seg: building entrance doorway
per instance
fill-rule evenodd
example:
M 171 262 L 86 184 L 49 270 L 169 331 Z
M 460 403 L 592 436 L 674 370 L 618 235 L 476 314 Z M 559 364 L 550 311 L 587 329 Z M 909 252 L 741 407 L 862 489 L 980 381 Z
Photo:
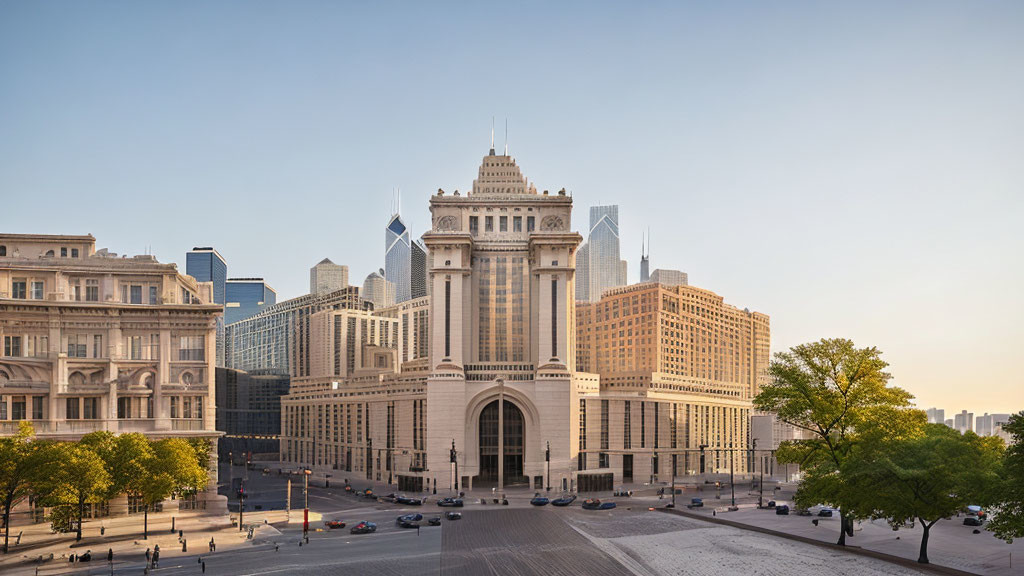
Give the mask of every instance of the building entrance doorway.
M 622 470 L 623 479 L 623 483 L 633 483 L 633 454 L 623 454 L 623 466 Z
M 529 482 L 523 472 L 524 450 L 524 416 L 516 405 L 506 399 L 503 403 L 503 436 L 504 452 L 503 459 L 504 485 L 524 484 Z M 479 450 L 480 472 L 479 481 L 483 483 L 496 483 L 498 479 L 498 460 L 499 456 L 498 441 L 498 401 L 496 400 L 486 406 L 482 411 L 479 418 Z

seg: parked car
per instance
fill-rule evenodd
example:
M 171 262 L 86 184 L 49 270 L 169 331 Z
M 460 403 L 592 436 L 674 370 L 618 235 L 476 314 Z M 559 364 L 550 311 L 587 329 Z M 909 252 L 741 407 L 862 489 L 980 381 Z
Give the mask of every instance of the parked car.
M 775 505 L 775 511 L 776 515 L 789 515 L 790 510 L 788 505 Z
M 634 492 L 627 490 L 623 487 L 619 487 L 613 491 L 613 496 L 618 497 L 631 497 Z
M 616 502 L 608 501 L 603 502 L 598 499 L 586 499 L 582 505 L 583 509 L 588 510 L 609 510 L 616 507 Z
M 777 504 L 776 501 L 772 500 L 770 500 L 769 502 L 768 500 L 767 507 L 768 509 L 772 509 L 776 508 Z
M 462 514 L 459 512 L 450 511 L 445 514 L 446 519 L 451 521 L 452 520 L 458 520 L 462 518 Z
M 700 508 L 704 506 L 703 499 L 695 497 L 696 498 L 691 498 L 691 502 L 688 506 L 688 508 Z
M 363 534 L 375 532 L 378 526 L 373 522 L 363 521 L 352 527 L 350 531 L 353 534 Z
M 568 506 L 575 501 L 576 497 L 575 495 L 568 495 L 570 496 L 565 496 L 552 500 L 551 503 L 554 506 L 563 507 Z
M 420 525 L 418 521 L 407 519 L 397 523 L 397 526 L 401 528 L 419 528 Z
M 982 526 L 984 523 L 984 519 L 976 515 L 969 515 L 964 518 L 963 524 L 969 526 Z
M 544 506 L 550 503 L 549 498 L 543 496 L 538 493 L 531 499 L 530 504 L 534 506 Z
M 400 516 L 396 519 L 396 525 L 400 525 L 404 522 L 420 522 L 423 518 L 422 514 L 416 513 L 414 514 L 408 514 Z
M 324 523 L 326 527 L 333 530 L 334 529 L 344 528 L 346 525 L 346 523 L 341 521 L 335 520 L 331 520 Z
M 401 504 L 406 505 L 418 506 L 422 504 L 422 500 L 418 498 L 410 497 L 404 495 L 400 495 L 395 498 L 396 502 Z
M 796 510 L 796 514 L 800 516 L 810 516 L 812 515 L 810 511 L 806 508 L 797 508 Z
M 398 496 L 394 493 L 389 493 L 378 498 L 378 501 L 389 503 L 394 503 Z
M 441 499 L 436 502 L 437 506 L 444 507 L 463 507 L 465 502 L 460 498 L 445 497 Z
M 820 517 L 833 517 L 834 510 L 830 508 L 822 508 L 822 509 L 818 511 L 817 516 Z
M 439 516 L 435 516 L 437 517 L 433 517 L 428 520 L 428 524 L 431 526 L 440 526 L 441 522 L 441 517 Z

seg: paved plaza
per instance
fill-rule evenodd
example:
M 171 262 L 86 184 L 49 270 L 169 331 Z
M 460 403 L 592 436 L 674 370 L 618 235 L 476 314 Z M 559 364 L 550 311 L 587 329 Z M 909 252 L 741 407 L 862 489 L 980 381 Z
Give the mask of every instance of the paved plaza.
M 508 490 L 509 506 L 479 503 L 488 490 L 467 495 L 462 519 L 412 530 L 396 526 L 397 515 L 416 511 L 428 518 L 447 511 L 433 502 L 447 494 L 427 494 L 424 506 L 403 506 L 355 497 L 342 490 L 344 478 L 337 479 L 328 490 L 319 478 L 310 487 L 311 530 L 307 544 L 302 537 L 302 490 L 300 482 L 293 482 L 291 523 L 282 508 L 287 500 L 287 477 L 274 468 L 270 474 L 248 471 L 245 532 L 227 519 L 176 513 L 176 527 L 183 530 L 189 550 L 182 552 L 177 533 L 170 533 L 170 513 L 152 514 L 150 539 L 141 540 L 141 517 L 104 518 L 104 535 L 99 535 L 100 521 L 86 522 L 84 543 L 71 548 L 68 535 L 50 535 L 43 524 L 26 529 L 22 545 L 0 561 L 1 574 L 144 574 L 146 548 L 161 545 L 161 563 L 150 574 L 204 574 L 228 575 L 347 574 L 390 575 L 417 574 L 525 576 L 531 574 L 673 576 L 785 574 L 894 575 L 922 574 L 918 568 L 712 522 L 719 518 L 832 542 L 838 534 L 838 522 L 821 521 L 815 528 L 805 516 L 777 516 L 771 511 L 750 508 L 752 495 L 746 489 L 737 494 L 738 512 L 725 512 L 729 493 L 718 500 L 714 489 L 688 487 L 678 499 L 680 507 L 696 493 L 708 499 L 707 516 L 718 506 L 721 510 L 709 520 L 649 510 L 664 507 L 669 497 L 659 498 L 655 488 L 639 487 L 633 498 L 617 498 L 618 508 L 608 511 L 584 511 L 577 502 L 566 508 L 529 506 L 532 490 Z M 968 572 L 999 576 L 1023 573 L 1001 563 L 995 553 L 1024 555 L 1019 544 L 1006 545 L 986 533 L 977 534 L 951 521 L 933 529 L 931 558 Z M 852 544 L 915 559 L 919 535 L 909 530 L 897 534 L 885 526 L 865 524 L 855 534 Z M 375 534 L 351 535 L 348 528 L 363 519 L 379 524 Z M 87 564 L 69 564 L 66 556 L 90 549 L 95 559 Z M 332 531 L 322 527 L 325 520 L 344 520 L 348 527 Z M 245 474 L 240 468 L 222 475 L 226 487 L 234 474 Z M 211 536 L 217 540 L 217 552 L 210 553 L 206 546 Z M 116 553 L 112 566 L 105 561 L 108 547 Z M 55 559 L 41 563 L 32 560 L 53 553 Z M 383 486 L 373 486 L 378 493 L 394 491 Z M 353 481 L 356 488 L 370 485 Z

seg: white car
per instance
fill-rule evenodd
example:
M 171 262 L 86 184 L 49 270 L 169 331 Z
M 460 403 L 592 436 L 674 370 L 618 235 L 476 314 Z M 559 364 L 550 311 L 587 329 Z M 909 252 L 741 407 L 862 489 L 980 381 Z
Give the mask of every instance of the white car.
M 817 517 L 839 517 L 839 509 L 826 505 L 820 504 L 811 507 L 808 509 L 812 516 Z

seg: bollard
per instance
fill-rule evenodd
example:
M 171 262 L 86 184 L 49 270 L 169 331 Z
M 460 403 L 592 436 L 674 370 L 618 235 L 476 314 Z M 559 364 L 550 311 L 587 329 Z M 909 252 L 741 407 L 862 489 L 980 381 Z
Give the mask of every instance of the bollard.
M 176 531 L 175 526 L 176 517 L 172 516 L 171 530 L 170 528 L 171 533 L 173 533 Z
M 187 552 L 187 539 L 183 539 L 182 542 L 182 552 Z

